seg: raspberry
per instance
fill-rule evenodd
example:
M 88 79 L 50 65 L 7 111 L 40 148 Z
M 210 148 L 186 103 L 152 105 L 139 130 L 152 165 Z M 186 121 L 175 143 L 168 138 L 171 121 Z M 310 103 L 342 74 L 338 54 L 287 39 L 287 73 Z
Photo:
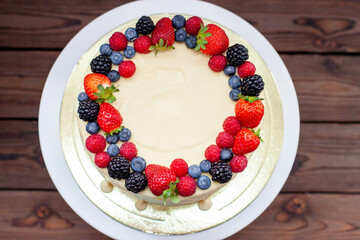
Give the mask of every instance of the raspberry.
M 111 161 L 111 157 L 105 152 L 101 151 L 103 152 L 99 152 L 95 154 L 95 163 L 99 168 L 103 168 L 107 167 L 110 161 Z
M 216 139 L 216 143 L 219 147 L 223 149 L 224 148 L 232 148 L 234 143 L 234 136 L 227 132 L 220 132 L 217 137 Z
M 214 55 L 216 56 L 212 56 L 209 61 L 208 64 L 211 70 L 215 71 L 213 72 L 218 72 L 222 71 L 225 67 L 227 63 L 227 60 L 225 56 L 221 55 Z
M 131 142 L 125 142 L 125 143 L 121 145 L 120 150 L 120 152 L 119 152 L 121 156 L 130 161 L 135 157 L 137 156 L 137 149 L 135 144 Z
M 240 65 L 238 69 L 238 73 L 241 78 L 247 77 L 255 74 L 256 69 L 253 63 L 252 63 L 248 61 L 246 61 L 246 62 Z
M 187 197 L 193 195 L 196 191 L 196 183 L 194 179 L 192 177 L 188 176 L 182 176 L 184 177 L 180 177 L 179 182 L 176 186 L 178 190 L 180 196 Z
M 135 73 L 136 69 L 136 68 L 135 64 L 131 61 L 123 61 L 119 66 L 119 72 L 122 77 L 126 78 L 130 78 Z
M 204 24 L 201 18 L 200 18 L 196 16 L 192 16 L 194 17 L 190 17 L 186 22 L 185 27 L 186 31 L 188 34 L 196 36 L 198 33 L 201 27 L 200 23 L 201 24 L 204 25 Z
M 234 136 L 240 131 L 242 127 L 241 124 L 238 119 L 234 116 L 230 116 L 226 118 L 223 124 L 223 129 L 227 132 Z
M 214 145 L 210 145 L 205 151 L 205 158 L 211 162 L 212 163 L 216 162 L 220 160 L 220 155 L 221 151 L 220 147 L 216 146 L 218 145 L 212 144 Z
M 90 135 L 86 140 L 85 145 L 88 151 L 89 151 L 92 153 L 96 153 L 100 152 L 104 150 L 106 146 L 106 141 L 104 137 L 102 135 L 98 134 L 92 134 L 94 135 Z
M 137 38 L 134 43 L 134 47 L 136 52 L 145 54 L 150 52 L 149 48 L 152 46 L 151 39 L 149 36 L 144 35 Z
M 234 156 L 232 160 L 231 160 L 229 164 L 230 164 L 232 171 L 232 172 L 237 173 L 244 171 L 244 170 L 247 166 L 248 161 L 245 155 L 237 155 L 239 156 Z
M 120 51 L 124 50 L 128 43 L 126 38 L 124 34 L 120 32 L 116 32 L 112 34 L 112 35 L 109 39 L 109 43 L 112 50 L 116 51 Z
M 188 171 L 188 165 L 185 160 L 184 160 L 180 158 L 173 160 L 170 166 L 170 169 L 174 171 L 174 172 L 177 177 L 181 177 L 186 175 Z

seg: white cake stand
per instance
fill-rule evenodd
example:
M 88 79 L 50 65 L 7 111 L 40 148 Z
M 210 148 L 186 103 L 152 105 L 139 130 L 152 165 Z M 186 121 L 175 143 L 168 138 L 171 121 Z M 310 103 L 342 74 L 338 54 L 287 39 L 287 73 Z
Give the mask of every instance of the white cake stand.
M 47 169 L 57 189 L 69 206 L 83 219 L 93 227 L 112 238 L 119 239 L 123 238 L 142 239 L 168 238 L 175 239 L 223 239 L 241 230 L 258 217 L 270 204 L 280 191 L 288 176 L 294 161 L 298 145 L 300 124 L 299 117 L 299 110 L 296 93 L 290 76 L 283 62 L 280 57 L 271 45 L 257 30 L 244 20 L 231 12 L 212 4 L 206 2 L 185 0 L 180 1 L 158 0 L 151 1 L 138 1 L 120 6 L 100 16 L 86 26 L 71 40 L 58 57 L 49 74 L 43 90 L 39 113 L 39 131 L 41 148 Z M 283 145 L 278 163 L 271 177 L 266 186 L 255 200 L 243 211 L 229 221 L 210 229 L 190 235 L 172 236 L 164 236 L 148 234 L 128 227 L 116 221 L 97 208 L 86 196 L 78 186 L 69 170 L 64 157 L 61 146 L 59 124 L 61 102 L 67 81 L 74 67 L 85 52 L 102 36 L 115 27 L 143 15 L 159 14 L 160 13 L 181 13 L 203 17 L 228 27 L 249 42 L 262 57 L 273 74 L 279 88 L 282 101 L 284 116 L 284 134 Z

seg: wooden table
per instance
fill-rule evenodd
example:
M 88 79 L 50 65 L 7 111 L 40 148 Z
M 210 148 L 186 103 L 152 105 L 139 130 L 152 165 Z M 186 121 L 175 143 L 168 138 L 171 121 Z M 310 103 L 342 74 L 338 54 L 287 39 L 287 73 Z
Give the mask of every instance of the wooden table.
M 229 239 L 360 239 L 360 103 L 360 1 L 310 0 L 294 1 L 210 0 L 214 3 L 234 12 L 252 24 L 269 40 L 280 54 L 291 74 L 298 94 L 301 113 L 301 130 L 300 143 L 295 163 L 290 176 L 281 193 L 266 211 L 254 222 Z M 0 144 L 0 239 L 108 239 L 77 216 L 64 201 L 56 190 L 45 168 L 39 145 L 38 134 L 38 112 L 40 96 L 49 70 L 64 46 L 82 27 L 101 14 L 128 1 L 116 1 L 86 0 L 74 2 L 70 0 L 30 1 L 0 0 L 0 7 Z

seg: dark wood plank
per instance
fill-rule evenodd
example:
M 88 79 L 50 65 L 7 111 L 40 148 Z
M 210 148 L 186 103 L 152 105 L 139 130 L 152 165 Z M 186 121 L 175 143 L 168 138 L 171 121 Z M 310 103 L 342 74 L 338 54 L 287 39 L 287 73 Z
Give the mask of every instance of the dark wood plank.
M 277 239 L 281 240 L 296 239 L 310 239 L 317 240 L 360 239 L 360 233 L 359 227 L 360 219 L 360 210 L 355 207 L 360 199 L 360 195 L 324 194 L 280 194 L 270 206 L 260 217 L 247 227 L 229 238 L 230 239 L 268 240 Z
M 296 160 L 291 173 L 282 191 L 299 192 L 297 191 L 326 192 L 360 192 L 360 178 L 358 177 L 360 173 L 360 163 L 359 159 L 360 153 L 360 124 L 301 124 L 300 142 L 297 155 Z
M 324 194 L 280 194 L 270 206 L 260 217 L 247 227 L 228 239 L 238 239 L 304 239 L 328 240 L 337 239 L 360 239 L 359 225 L 360 219 L 360 209 L 354 208 L 360 200 L 360 195 Z M 95 230 L 76 215 L 68 206 L 57 192 L 28 191 L 0 191 L 0 230 L 0 238 L 5 239 L 68 239 L 70 235 L 72 239 L 109 239 Z
M 283 190 L 285 192 L 300 192 L 304 191 L 317 192 L 342 192 L 355 193 L 360 192 L 360 164 L 359 160 L 360 150 L 360 124 L 301 124 L 301 135 L 299 148 L 295 163 L 291 174 Z M 1 121 L 2 127 L 0 145 L 0 188 L 13 189 L 55 189 L 50 179 L 46 170 L 41 156 L 37 132 L 37 123 L 30 121 Z
M 267 1 L 258 1 L 246 0 L 242 1 L 230 0 L 211 0 L 209 1 L 231 11 L 242 17 L 253 25 L 268 38 L 278 51 L 333 52 L 360 52 L 360 30 L 359 23 L 360 2 L 355 0 L 342 1 L 330 0 L 279 1 L 275 0 Z M 70 39 L 83 27 L 98 16 L 111 9 L 130 1 L 129 0 L 113 1 L 102 1 L 88 0 L 75 2 L 70 0 L 62 1 L 58 0 L 42 1 L 25 1 L 21 0 L 13 1 L 0 1 L 0 28 L 3 32 L 0 36 L 0 47 L 5 48 L 63 48 Z
M 37 118 L 41 94 L 48 74 L 59 52 L 49 52 L 29 51 L 25 52 L 7 51 L 0 51 L 0 89 L 5 94 L 0 94 L 0 118 Z
M 25 189 L 55 189 L 55 188 L 47 172 L 41 153 L 38 137 L 38 121 L 1 121 L 0 142 L 0 188 Z
M 14 239 L 30 239 L 28 240 L 52 239 L 110 239 L 105 236 L 91 227 L 78 216 L 72 210 L 65 202 L 57 192 L 30 191 L 0 191 L 0 238 L 9 240 Z
M 296 88 L 299 100 L 302 121 L 339 121 L 343 122 L 360 121 L 360 79 L 356 76 L 360 76 L 360 56 L 344 56 L 332 55 L 328 56 L 318 55 L 293 55 L 283 54 L 281 55 L 291 74 Z M 3 92 L 0 96 L 0 118 L 37 118 L 40 99 L 43 86 L 49 71 L 59 52 L 53 52 L 31 51 L 26 52 L 6 51 L 0 51 L 0 88 Z

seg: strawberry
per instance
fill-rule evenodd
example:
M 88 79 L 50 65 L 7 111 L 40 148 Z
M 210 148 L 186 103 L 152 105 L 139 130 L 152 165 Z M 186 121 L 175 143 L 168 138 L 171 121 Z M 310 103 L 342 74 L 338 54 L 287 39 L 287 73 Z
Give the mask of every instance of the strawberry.
M 237 102 L 235 108 L 235 114 L 240 123 L 241 123 L 242 127 L 249 128 L 254 128 L 258 126 L 264 114 L 264 106 L 263 104 L 258 97 L 240 96 L 240 98 Z
M 111 135 L 118 132 L 122 130 L 120 127 L 123 121 L 123 119 L 121 115 L 118 110 L 111 105 L 111 104 L 105 102 L 100 105 L 100 108 L 99 113 L 97 119 L 98 124 L 102 130 Z
M 176 177 L 174 172 L 169 168 L 162 166 L 154 164 L 149 164 L 145 170 L 145 174 L 148 180 L 148 184 L 151 191 L 154 195 L 158 196 L 162 195 L 164 191 L 170 188 L 170 183 L 174 183 L 176 181 Z M 163 196 L 165 202 L 166 200 L 165 195 L 164 197 Z
M 96 101 L 97 102 L 102 102 L 106 101 L 110 103 L 115 102 L 116 98 L 113 94 L 114 92 L 118 92 L 119 91 L 111 82 L 108 77 L 102 74 L 96 73 L 92 73 L 87 75 L 86 75 L 84 79 L 84 87 L 85 91 L 89 98 Z
M 252 129 L 247 128 L 243 128 L 243 129 L 239 131 L 235 138 L 234 145 L 232 149 L 233 153 L 237 155 L 241 155 L 252 152 L 257 149 L 260 143 L 261 140 L 262 142 L 260 135 L 259 137 L 260 129 L 256 132 Z
M 202 25 L 197 37 L 197 45 L 195 48 L 196 51 L 200 51 L 199 50 L 203 53 L 207 55 L 216 55 L 221 54 L 225 51 L 226 51 L 229 45 L 229 40 L 224 30 L 218 26 L 214 24 L 209 24 L 205 26 Z
M 151 41 L 154 46 L 152 46 L 148 49 L 153 50 L 155 50 L 155 56 L 159 50 L 163 50 L 174 49 L 173 45 L 175 40 L 175 36 L 173 27 L 171 19 L 169 18 L 164 17 L 158 21 L 153 32 L 152 33 L 151 37 Z

